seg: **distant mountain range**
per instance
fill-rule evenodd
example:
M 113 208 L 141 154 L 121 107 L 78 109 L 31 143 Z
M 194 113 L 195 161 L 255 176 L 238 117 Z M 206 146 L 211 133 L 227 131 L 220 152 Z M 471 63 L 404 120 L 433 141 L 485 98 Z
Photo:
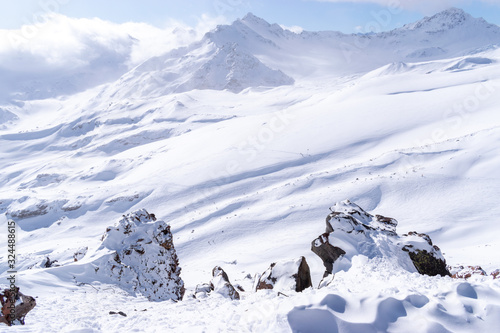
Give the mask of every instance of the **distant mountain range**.
M 500 27 L 488 23 L 481 18 L 474 18 L 460 9 L 453 8 L 392 31 L 373 34 L 345 34 L 337 32 L 303 32 L 299 34 L 284 29 L 277 24 L 271 24 L 251 13 L 229 25 L 223 25 L 205 35 L 202 40 L 187 47 L 175 50 L 160 57 L 152 58 L 128 73 L 110 87 L 110 96 L 154 96 L 197 89 L 226 89 L 236 93 L 248 87 L 285 85 L 293 83 L 295 79 L 314 79 L 320 77 L 349 75 L 363 73 L 392 62 L 412 62 L 441 59 L 471 54 L 500 43 Z
M 314 32 L 304 31 L 298 34 L 285 29 L 277 24 L 271 24 L 250 13 L 229 25 L 222 25 L 207 34 L 199 41 L 187 46 L 150 59 L 129 71 L 125 67 L 99 63 L 85 72 L 73 73 L 62 73 L 56 78 L 42 78 L 30 79 L 29 75 L 17 85 L 17 99 L 45 98 L 77 92 L 99 83 L 113 81 L 122 74 L 121 78 L 106 89 L 105 96 L 156 96 L 195 89 L 225 89 L 237 93 L 249 87 L 265 86 L 270 87 L 293 84 L 297 79 L 313 80 L 318 78 L 342 76 L 363 73 L 393 62 L 415 62 L 441 59 L 476 53 L 500 44 L 500 27 L 490 24 L 481 18 L 475 18 L 460 9 L 452 8 L 435 15 L 387 32 L 364 34 L 346 34 L 330 31 Z M 103 75 L 100 81 L 96 78 Z

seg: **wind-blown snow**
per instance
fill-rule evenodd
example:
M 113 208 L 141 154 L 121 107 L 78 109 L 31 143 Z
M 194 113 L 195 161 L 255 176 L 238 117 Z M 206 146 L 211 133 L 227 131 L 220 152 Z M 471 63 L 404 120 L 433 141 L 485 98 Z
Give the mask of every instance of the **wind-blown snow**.
M 338 271 L 329 287 L 317 289 L 324 270 L 321 260 L 310 251 L 310 244 L 323 229 L 330 205 L 348 198 L 370 212 L 382 212 L 398 220 L 398 234 L 416 230 L 430 235 L 450 265 L 481 265 L 486 272 L 499 268 L 499 197 L 500 137 L 500 75 L 499 28 L 453 10 L 391 32 L 364 36 L 327 32 L 304 32 L 296 34 L 249 15 L 229 26 L 220 26 L 192 45 L 150 59 L 107 84 L 62 97 L 34 100 L 28 97 L 0 106 L 0 229 L 12 218 L 18 225 L 17 281 L 24 294 L 37 296 L 37 306 L 26 318 L 26 328 L 36 332 L 77 331 L 145 331 L 152 332 L 241 331 L 276 332 L 305 331 L 374 332 L 381 331 L 450 332 L 495 331 L 500 323 L 500 280 L 478 275 L 466 281 L 443 277 L 428 277 L 403 269 L 394 258 L 353 256 L 349 269 Z M 170 224 L 186 290 L 184 301 L 149 302 L 145 294 L 136 297 L 103 279 L 90 280 L 95 270 L 78 270 L 97 255 L 105 229 L 124 215 L 144 208 Z M 315 289 L 280 297 L 272 290 L 251 292 L 255 274 L 264 272 L 272 262 L 306 257 Z M 219 297 L 191 298 L 197 284 L 211 280 L 214 266 L 225 269 L 232 283 L 243 286 L 240 301 Z M 0 280 L 7 276 L 6 248 L 0 254 Z M 44 268 L 40 265 L 48 256 L 61 266 Z M 108 313 L 123 311 L 127 317 Z M 366 41 L 364 49 L 354 42 Z

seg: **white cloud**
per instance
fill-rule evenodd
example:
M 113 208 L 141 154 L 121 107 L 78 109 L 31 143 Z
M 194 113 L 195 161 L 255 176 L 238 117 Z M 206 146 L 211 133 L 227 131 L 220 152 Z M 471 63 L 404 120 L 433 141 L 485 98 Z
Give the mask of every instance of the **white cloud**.
M 186 45 L 201 38 L 204 33 L 214 28 L 216 24 L 227 23 L 223 17 L 211 17 L 203 15 L 196 26 L 192 27 L 177 21 L 168 21 L 164 28 L 159 28 L 143 23 L 132 23 L 117 24 L 99 19 L 76 19 L 57 14 L 50 14 L 40 23 L 24 26 L 17 30 L 0 30 L 0 76 L 4 82 L 8 82 L 7 86 L 29 95 L 30 91 L 38 91 L 38 95 L 30 97 L 47 97 L 53 93 L 48 92 L 42 93 L 40 89 L 54 91 L 54 86 L 63 87 L 70 93 L 117 78 L 132 67 L 137 65 L 151 57 L 159 55 L 178 47 Z M 14 91 L 0 91 L 0 98 L 5 95 Z

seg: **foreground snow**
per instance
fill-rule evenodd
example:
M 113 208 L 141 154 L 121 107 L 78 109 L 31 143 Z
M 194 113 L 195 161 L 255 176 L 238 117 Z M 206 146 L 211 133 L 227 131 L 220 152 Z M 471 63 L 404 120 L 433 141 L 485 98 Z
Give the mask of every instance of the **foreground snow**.
M 112 285 L 61 286 L 57 278 L 41 278 L 45 286 L 42 290 L 38 284 L 31 292 L 37 292 L 37 308 L 30 313 L 25 327 L 14 327 L 11 331 L 28 332 L 268 332 L 470 332 L 495 332 L 500 322 L 500 283 L 490 278 L 478 278 L 467 281 L 440 277 L 430 277 L 404 271 L 395 264 L 386 260 L 371 260 L 362 256 L 355 258 L 351 270 L 337 274 L 334 282 L 328 287 L 320 289 L 308 289 L 301 293 L 290 292 L 285 297 L 269 290 L 241 293 L 243 299 L 232 301 L 218 294 L 202 299 L 195 299 L 188 296 L 182 301 L 150 302 L 145 297 L 131 297 Z M 118 314 L 110 315 L 110 311 L 126 313 L 127 318 Z

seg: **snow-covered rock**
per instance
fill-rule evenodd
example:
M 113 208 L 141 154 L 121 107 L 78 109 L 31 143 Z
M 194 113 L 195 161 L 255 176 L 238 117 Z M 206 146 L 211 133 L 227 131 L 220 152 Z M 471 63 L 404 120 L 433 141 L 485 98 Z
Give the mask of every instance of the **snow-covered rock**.
M 212 272 L 213 277 L 211 283 L 213 286 L 213 291 L 224 296 L 231 299 L 236 300 L 240 299 L 240 296 L 238 292 L 230 282 L 228 276 L 224 270 L 220 266 L 215 266 Z
M 256 290 L 267 289 L 272 289 L 281 292 L 286 292 L 293 291 L 300 292 L 307 288 L 311 287 L 312 285 L 309 267 L 304 257 L 293 260 L 281 261 L 271 264 L 269 268 L 262 274 L 256 282 Z
M 474 275 L 481 276 L 486 276 L 487 274 L 488 273 L 479 266 L 465 266 L 459 265 L 461 266 L 453 266 L 448 267 L 449 270 L 453 278 L 456 278 L 467 279 Z
M 154 215 L 143 209 L 126 215 L 116 224 L 112 227 L 108 227 L 103 237 L 103 241 L 99 250 L 106 250 L 110 252 L 94 262 L 96 274 L 110 279 L 127 291 L 144 295 L 150 300 L 158 301 L 171 299 L 176 300 L 182 299 L 184 292 L 184 283 L 180 276 L 181 270 L 174 246 L 170 226 L 163 221 L 157 221 Z
M 201 298 L 205 298 L 211 294 L 216 293 L 230 299 L 235 300 L 239 300 L 240 296 L 238 292 L 230 282 L 229 278 L 226 272 L 221 268 L 221 267 L 217 266 L 213 268 L 212 273 L 213 278 L 209 283 L 205 283 L 197 285 L 195 291 L 194 297 L 199 299 Z
M 429 275 L 450 275 L 447 269 L 445 260 L 437 246 L 433 245 L 429 235 L 413 232 L 400 236 L 396 232 L 397 220 L 379 215 L 373 216 L 354 203 L 347 200 L 336 204 L 329 209 L 333 212 L 326 218 L 326 232 L 312 242 L 312 251 L 322 259 L 326 269 L 324 277 L 342 270 L 348 270 L 354 257 L 360 255 L 370 258 L 381 257 L 395 261 L 400 266 L 409 271 Z

